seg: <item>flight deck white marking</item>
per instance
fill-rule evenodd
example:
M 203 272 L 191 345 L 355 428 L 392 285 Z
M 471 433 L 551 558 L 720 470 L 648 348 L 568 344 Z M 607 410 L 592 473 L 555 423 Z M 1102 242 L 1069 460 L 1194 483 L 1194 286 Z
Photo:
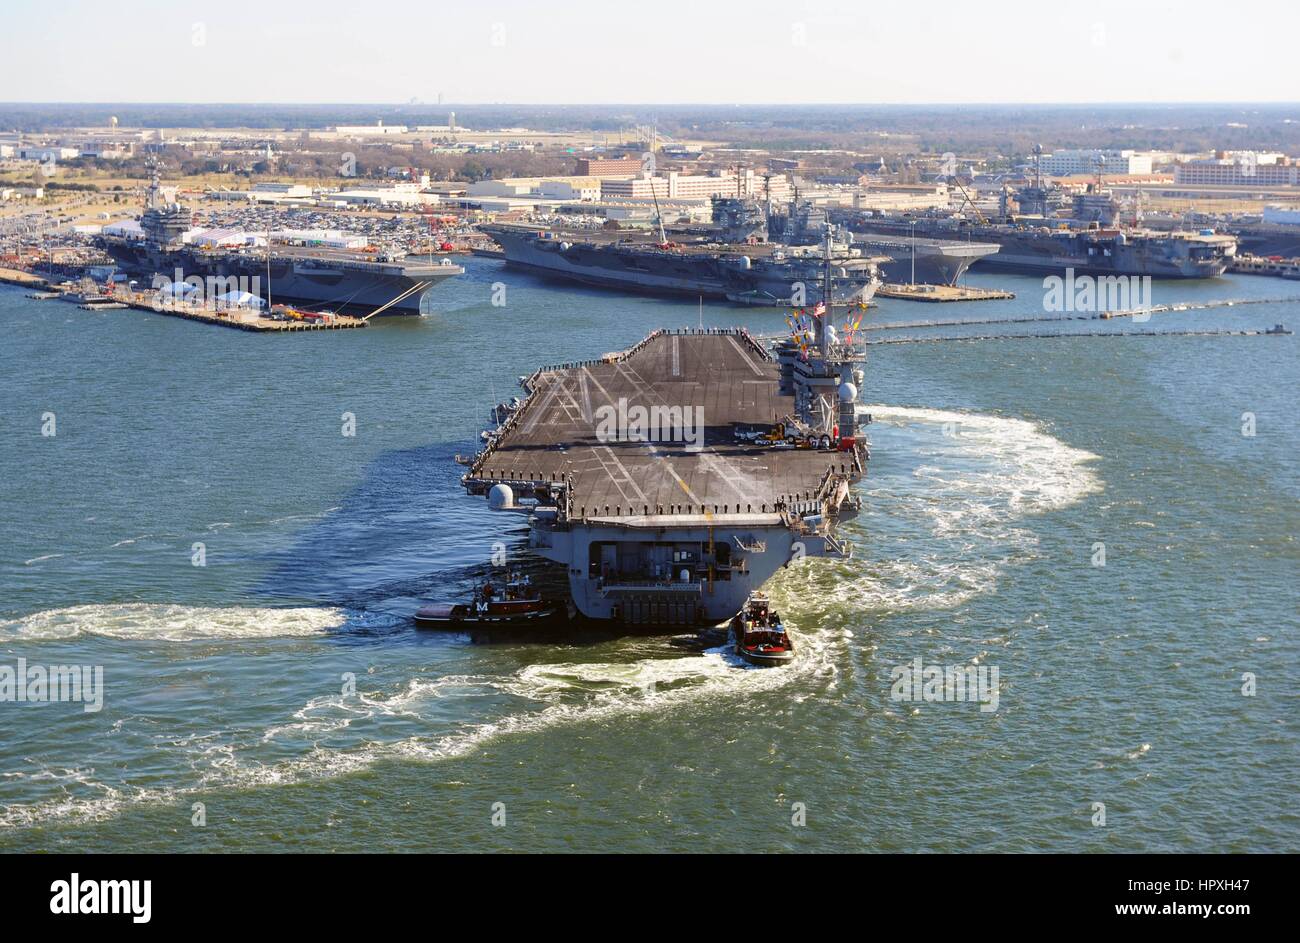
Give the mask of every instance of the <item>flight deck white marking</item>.
M 594 458 L 599 464 L 607 479 L 616 487 L 623 499 L 630 502 L 631 498 L 623 488 L 621 483 L 611 472 L 610 468 L 599 454 L 597 449 L 593 449 L 592 453 Z
M 590 417 L 585 414 L 562 380 L 561 382 L 558 399 L 565 412 L 567 418 L 573 425 L 576 430 L 580 425 L 578 419 L 590 424 Z
M 752 361 L 748 355 L 731 335 L 725 335 L 728 341 L 741 357 L 744 363 L 757 375 L 763 376 L 763 371 Z
M 638 496 L 643 502 L 648 500 L 647 497 L 609 446 L 603 446 L 604 451 L 608 452 L 610 458 L 613 463 L 619 470 L 628 484 L 634 489 Z M 619 486 L 619 482 L 611 474 L 610 479 L 617 486 Z M 627 498 L 626 493 L 619 487 L 620 492 Z M 599 448 L 593 451 L 599 451 Z
M 740 489 L 734 482 L 747 480 L 745 476 L 726 458 L 712 449 L 703 447 L 698 455 L 708 454 L 715 465 L 711 470 L 747 500 L 752 502 L 755 496 Z M 663 405 L 669 405 L 665 399 L 633 368 L 621 362 L 617 368 L 639 393 L 652 403 L 656 399 Z M 651 446 L 651 452 L 665 464 L 681 486 L 696 503 L 700 503 L 698 497 L 693 494 L 673 469 L 668 459 Z M 727 340 L 735 341 L 729 335 Z
M 613 399 L 610 395 L 590 371 L 587 367 L 583 366 L 582 373 L 592 382 L 611 405 L 613 404 Z
M 582 414 L 585 421 L 590 425 L 593 416 L 590 392 L 587 381 L 589 374 L 584 366 L 578 377 L 583 400 L 583 407 Z
M 704 451 L 698 454 L 699 461 L 707 470 L 712 472 L 744 499 L 751 502 L 756 497 L 752 492 L 744 489 L 737 482 L 752 485 L 752 480 L 729 465 L 721 461 L 719 456 L 708 451 Z
M 526 433 L 531 433 L 540 419 L 545 415 L 550 401 L 554 396 L 557 389 L 556 382 L 552 381 L 549 385 L 546 393 L 533 411 L 525 425 L 523 431 Z
M 657 400 L 661 405 L 670 405 L 644 378 L 625 362 L 620 362 L 615 365 L 615 371 L 623 375 L 637 393 L 641 394 L 650 406 Z M 753 496 L 743 491 L 735 484 L 736 480 L 745 481 L 746 477 L 725 458 L 711 449 L 704 449 L 710 456 L 710 460 L 716 464 L 713 471 L 743 497 L 752 502 Z M 651 443 L 647 443 L 648 451 L 660 462 L 684 493 L 691 499 L 692 503 L 704 508 L 704 503 L 690 488 L 674 468 L 669 457 L 663 454 Z M 581 369 L 611 405 L 615 402 L 608 392 L 585 366 Z M 635 481 L 622 469 L 629 483 L 636 487 Z M 619 482 L 610 475 L 610 479 L 617 487 Z M 759 370 L 745 358 L 751 367 L 761 374 Z M 705 516 L 711 517 L 710 511 L 704 510 Z M 745 357 L 744 352 L 737 346 L 737 350 Z M 603 468 L 605 464 L 604 459 L 599 459 Z M 611 458 L 617 461 L 611 450 Z M 727 474 L 722 469 L 732 472 Z M 620 486 L 619 491 L 625 495 Z

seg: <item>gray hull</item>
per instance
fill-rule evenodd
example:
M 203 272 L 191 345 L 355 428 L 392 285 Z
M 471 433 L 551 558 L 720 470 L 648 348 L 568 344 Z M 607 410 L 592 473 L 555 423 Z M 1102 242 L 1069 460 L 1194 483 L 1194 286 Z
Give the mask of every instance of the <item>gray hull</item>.
M 304 258 L 273 254 L 269 268 L 269 292 L 272 303 L 294 303 L 340 311 L 371 312 L 410 292 L 407 296 L 384 310 L 384 314 L 417 315 L 429 311 L 428 292 L 441 282 L 464 271 L 457 265 L 410 261 L 390 262 Z M 265 258 L 254 254 L 202 253 L 187 249 L 159 251 L 142 244 L 102 241 L 101 246 L 129 273 L 149 278 L 156 274 L 174 279 L 178 269 L 185 278 L 236 280 L 230 287 L 268 297 L 268 268 Z
M 739 255 L 661 251 L 649 246 L 634 247 L 576 242 L 558 238 L 539 238 L 535 232 L 501 227 L 483 227 L 501 247 L 506 264 L 543 276 L 612 290 L 729 300 L 736 303 L 772 306 L 805 306 L 822 300 L 821 261 L 801 260 L 752 259 Z M 835 303 L 865 302 L 871 298 L 878 284 L 873 280 L 874 267 L 851 271 L 840 264 L 839 273 L 831 280 Z
M 547 277 L 558 278 L 589 286 L 625 290 L 631 288 L 645 289 L 658 293 L 697 296 L 719 299 L 726 298 L 726 285 L 715 264 L 706 257 L 669 257 L 666 253 L 652 268 L 647 262 L 630 258 L 607 247 L 588 246 L 553 240 L 538 240 L 529 233 L 500 229 L 485 229 L 502 248 L 507 264 Z
M 1175 252 L 1152 251 L 1144 245 L 1103 246 L 1093 245 L 1077 246 L 1059 241 L 1026 238 L 1006 239 L 997 255 L 979 260 L 980 267 L 986 270 L 1033 274 L 1058 273 L 1071 268 L 1075 273 L 1097 276 L 1145 276 L 1174 279 L 1218 277 L 1226 271 L 1231 257 L 1190 258 Z
M 1188 233 L 1091 231 L 1083 230 L 1059 231 L 1006 226 L 955 225 L 947 220 L 919 219 L 915 232 L 928 238 L 957 241 L 966 238 L 978 242 L 995 243 L 1001 247 L 997 253 L 980 258 L 975 263 L 980 269 L 1035 274 L 1063 274 L 1068 268 L 1079 274 L 1110 276 L 1147 276 L 1176 279 L 1216 277 L 1223 274 L 1236 251 L 1236 239 L 1229 236 Z M 858 225 L 873 232 L 905 237 L 912 225 L 906 220 L 868 220 Z
M 645 519 L 643 523 L 578 524 L 565 531 L 534 525 L 530 542 L 537 554 L 567 567 L 571 596 L 578 611 L 589 618 L 637 624 L 719 624 L 742 610 L 747 599 L 785 566 L 805 556 L 841 556 L 840 550 L 825 546 L 822 537 L 796 536 L 773 514 L 770 525 L 759 522 L 732 525 L 715 517 L 710 535 L 709 523 L 702 518 L 698 527 L 684 526 L 680 516 L 667 520 Z M 732 551 L 734 566 L 727 579 L 706 583 L 691 567 L 688 580 L 678 574 L 662 580 L 637 580 L 601 576 L 603 568 L 614 574 L 627 569 L 631 560 L 641 570 L 672 572 L 683 565 L 673 563 L 673 552 L 692 546 L 698 554 L 711 543 L 752 548 Z M 599 568 L 591 566 L 593 544 L 606 555 Z

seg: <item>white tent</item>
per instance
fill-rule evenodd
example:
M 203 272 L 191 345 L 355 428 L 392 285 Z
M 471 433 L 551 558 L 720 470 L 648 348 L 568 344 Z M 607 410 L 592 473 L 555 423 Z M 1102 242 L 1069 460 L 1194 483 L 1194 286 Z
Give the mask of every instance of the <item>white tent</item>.
M 202 291 L 200 287 L 184 281 L 168 281 L 166 284 L 157 289 L 157 295 L 163 302 L 191 302 L 201 298 Z
M 251 292 L 235 290 L 218 296 L 216 300 L 220 306 L 228 308 L 245 308 L 260 309 L 265 306 L 265 300 Z

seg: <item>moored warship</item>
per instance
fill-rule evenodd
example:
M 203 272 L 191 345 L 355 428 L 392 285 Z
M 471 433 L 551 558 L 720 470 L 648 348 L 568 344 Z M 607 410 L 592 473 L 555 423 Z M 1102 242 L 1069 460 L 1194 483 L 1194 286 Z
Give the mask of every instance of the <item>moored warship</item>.
M 1218 277 L 1224 273 L 1236 253 L 1237 241 L 1234 236 L 1207 231 L 1189 232 L 1165 232 L 1116 228 L 1055 228 L 1055 220 L 1022 220 L 1008 224 L 983 224 L 955 219 L 874 217 L 862 219 L 851 225 L 870 233 L 906 239 L 911 232 L 928 239 L 948 241 L 970 240 L 998 244 L 999 251 L 972 261 L 979 269 L 1033 274 L 1060 273 L 1072 268 L 1076 274 L 1142 276 L 1177 279 Z
M 426 292 L 439 283 L 465 271 L 447 259 L 422 261 L 394 252 L 362 252 L 340 249 L 288 246 L 206 248 L 184 241 L 193 228 L 192 214 L 178 203 L 165 197 L 155 170 L 146 195 L 146 208 L 139 221 L 139 235 L 99 235 L 94 242 L 129 274 L 147 277 L 217 279 L 224 286 L 236 287 L 270 299 L 335 310 L 389 314 L 419 314 L 427 310 Z
M 798 199 L 797 195 L 787 204 L 780 206 L 744 197 L 713 197 L 711 233 L 722 243 L 774 242 L 788 247 L 787 252 L 821 243 L 827 230 L 835 233 L 836 241 L 876 260 L 881 276 L 886 283 L 954 285 L 974 262 L 1000 251 L 995 243 L 918 238 L 913 233 L 906 238 L 856 233 L 835 223 L 830 212 L 811 201 Z
M 932 239 L 996 243 L 1000 251 L 976 260 L 979 268 L 1032 274 L 1073 272 L 1096 276 L 1146 276 L 1176 279 L 1217 277 L 1224 273 L 1237 251 L 1237 237 L 1210 229 L 1163 231 L 1119 224 L 1119 205 L 1099 182 L 1071 198 L 1068 217 L 1053 216 L 1053 202 L 1059 193 L 1045 185 L 1037 169 L 1032 183 L 1012 193 L 1003 189 L 997 221 L 990 221 L 975 210 L 975 220 L 954 216 L 872 216 L 855 213 L 845 222 L 855 232 L 902 237 L 914 235 Z M 1013 200 L 1019 212 L 1012 213 Z
M 886 260 L 846 246 L 812 247 L 805 251 L 790 251 L 776 245 L 722 245 L 704 242 L 671 242 L 663 235 L 627 232 L 564 232 L 532 226 L 498 224 L 480 227 L 501 247 L 506 263 L 546 276 L 598 287 L 651 293 L 726 300 L 740 304 L 805 306 L 823 301 L 828 290 L 834 304 L 867 303 L 880 285 L 879 264 Z M 829 287 L 822 275 L 827 251 L 833 263 Z

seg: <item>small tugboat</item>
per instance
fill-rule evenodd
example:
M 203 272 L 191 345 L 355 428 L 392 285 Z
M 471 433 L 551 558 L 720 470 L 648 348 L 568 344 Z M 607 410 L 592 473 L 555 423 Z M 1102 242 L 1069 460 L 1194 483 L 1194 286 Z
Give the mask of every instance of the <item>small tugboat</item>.
M 731 628 L 733 634 L 735 653 L 754 666 L 772 666 L 786 664 L 794 659 L 794 646 L 778 614 L 771 609 L 767 596 L 762 593 L 753 593 L 748 599 L 744 608 L 732 621 Z
M 442 628 L 465 625 L 513 625 L 538 621 L 553 615 L 556 608 L 543 600 L 539 590 L 535 589 L 527 576 L 512 575 L 502 587 L 488 580 L 476 588 L 472 600 L 466 603 L 429 605 L 421 608 L 413 615 L 416 626 L 422 628 Z

